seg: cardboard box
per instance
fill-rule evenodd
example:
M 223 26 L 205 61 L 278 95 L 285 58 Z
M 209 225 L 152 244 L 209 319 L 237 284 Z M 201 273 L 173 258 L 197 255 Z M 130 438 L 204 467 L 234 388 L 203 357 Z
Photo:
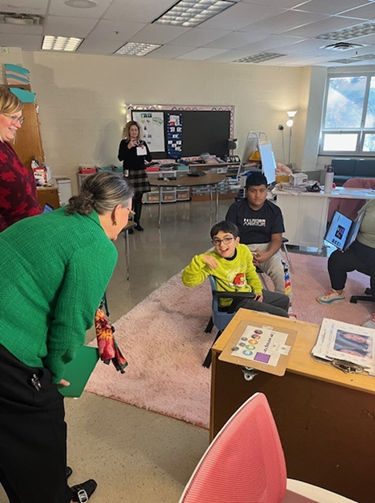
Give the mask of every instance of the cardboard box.
M 307 183 L 308 179 L 308 175 L 304 173 L 295 173 L 290 175 L 289 176 L 289 183 L 294 186 L 302 184 Z

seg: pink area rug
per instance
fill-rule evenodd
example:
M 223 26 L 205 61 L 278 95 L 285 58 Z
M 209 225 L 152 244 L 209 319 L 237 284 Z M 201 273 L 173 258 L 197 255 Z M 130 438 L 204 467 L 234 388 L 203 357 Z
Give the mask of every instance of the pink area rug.
M 211 295 L 208 281 L 198 287 L 188 288 L 183 285 L 178 273 L 150 295 L 128 313 L 115 323 L 117 341 L 130 364 L 124 375 L 117 373 L 112 366 L 107 366 L 99 362 L 87 386 L 87 391 L 118 400 L 207 428 L 209 424 L 210 390 L 210 371 L 202 367 L 202 363 L 214 337 L 214 333 L 207 335 L 204 331 L 211 313 Z M 299 320 L 320 324 L 323 317 L 327 317 L 360 325 L 368 316 L 373 307 L 372 303 L 350 304 L 348 300 L 329 306 L 324 306 L 317 303 L 315 297 L 323 293 L 330 286 L 327 271 L 327 259 L 307 255 L 291 254 L 295 272 L 291 275 L 293 291 L 293 309 Z M 346 289 L 347 299 L 353 294 L 362 294 L 369 283 L 369 278 L 359 273 L 355 272 L 350 274 Z

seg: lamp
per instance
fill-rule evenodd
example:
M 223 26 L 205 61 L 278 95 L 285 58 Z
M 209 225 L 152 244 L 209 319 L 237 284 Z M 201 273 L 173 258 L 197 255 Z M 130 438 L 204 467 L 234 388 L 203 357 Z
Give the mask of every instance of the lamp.
M 293 119 L 294 117 L 297 113 L 297 111 L 293 110 L 295 111 L 288 111 L 286 112 L 289 118 L 286 123 L 286 126 L 290 128 L 289 133 L 289 142 L 288 161 L 288 165 L 290 168 L 291 162 L 291 154 L 292 134 L 292 129 L 294 121 Z
M 232 138 L 228 139 L 228 145 L 229 155 L 232 156 L 234 155 L 233 152 L 237 147 L 237 143 L 236 145 L 237 140 L 236 138 L 230 139 Z

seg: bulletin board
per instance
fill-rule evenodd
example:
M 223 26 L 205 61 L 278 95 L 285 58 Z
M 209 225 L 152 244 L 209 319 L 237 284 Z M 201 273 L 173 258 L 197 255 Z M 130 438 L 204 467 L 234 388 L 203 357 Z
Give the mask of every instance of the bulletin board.
M 154 136 L 155 132 L 161 130 L 155 126 L 151 132 L 148 129 L 142 133 L 148 145 L 154 159 L 164 159 L 181 157 L 185 158 L 198 156 L 205 152 L 221 157 L 228 154 L 228 140 L 234 136 L 234 106 L 223 106 L 219 107 L 211 106 L 139 105 L 129 105 L 128 110 L 128 119 L 138 121 L 143 128 L 146 120 L 154 121 L 156 117 L 162 122 L 162 134 L 158 134 L 158 140 Z M 181 141 L 181 149 L 171 148 L 171 134 L 168 128 L 168 120 L 171 115 L 179 116 L 181 125 L 178 141 Z

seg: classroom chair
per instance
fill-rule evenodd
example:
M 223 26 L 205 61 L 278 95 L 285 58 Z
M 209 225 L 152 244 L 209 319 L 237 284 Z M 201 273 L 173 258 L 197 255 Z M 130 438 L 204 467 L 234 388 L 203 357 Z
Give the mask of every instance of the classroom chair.
M 287 475 L 284 455 L 277 429 L 270 407 L 264 394 L 256 393 L 245 402 L 226 423 L 209 446 L 194 471 L 178 503 L 327 503 L 354 503 L 353 501 L 315 486 L 301 482 L 287 479 Z
M 225 292 L 217 290 L 216 280 L 214 276 L 208 276 L 212 292 L 212 312 L 211 317 L 205 330 L 206 333 L 210 333 L 215 325 L 218 331 L 212 344 L 213 345 L 222 332 L 226 327 L 234 315 L 236 313 L 228 313 L 219 309 L 219 298 L 241 299 L 248 298 L 254 298 L 254 294 L 250 292 Z M 211 347 L 203 363 L 203 367 L 209 368 L 211 364 Z

